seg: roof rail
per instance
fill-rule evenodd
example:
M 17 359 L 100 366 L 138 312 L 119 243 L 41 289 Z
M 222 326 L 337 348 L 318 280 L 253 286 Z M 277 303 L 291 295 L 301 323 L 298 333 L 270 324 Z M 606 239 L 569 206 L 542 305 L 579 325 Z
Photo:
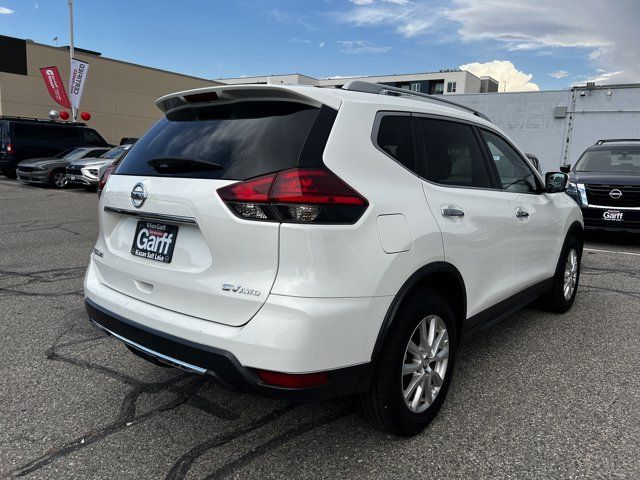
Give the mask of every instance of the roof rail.
M 455 108 L 464 110 L 488 121 L 491 121 L 487 116 L 478 111 L 466 106 L 443 98 L 439 95 L 432 95 L 413 91 L 402 88 L 357 80 L 352 80 L 343 85 L 341 89 L 366 93 L 389 95 L 414 97 L 418 100 L 436 103 L 443 103 Z
M 636 138 L 637 139 L 601 139 L 596 142 L 596 145 L 601 145 L 605 143 L 624 142 L 640 142 L 640 139 Z
M 0 120 L 11 120 L 26 121 L 46 123 L 52 123 L 64 125 L 82 126 L 86 126 L 86 123 L 80 122 L 73 122 L 58 120 L 45 119 L 32 117 L 10 116 L 4 115 L 0 115 Z

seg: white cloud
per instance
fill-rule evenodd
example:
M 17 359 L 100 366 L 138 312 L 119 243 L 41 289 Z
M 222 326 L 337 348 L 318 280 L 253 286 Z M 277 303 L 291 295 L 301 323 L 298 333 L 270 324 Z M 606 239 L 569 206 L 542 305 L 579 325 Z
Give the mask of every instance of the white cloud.
M 378 0 L 377 4 L 378 3 L 388 3 L 400 5 L 405 5 L 411 2 L 409 1 L 411 0 Z M 376 3 L 376 0 L 350 0 L 351 3 L 358 5 L 370 5 Z
M 297 38 L 291 38 L 286 41 L 289 43 L 306 44 L 310 44 L 311 42 L 310 40 Z
M 374 54 L 385 53 L 389 51 L 391 47 L 385 46 L 381 46 L 368 41 L 362 40 L 355 41 L 340 41 L 337 43 L 341 45 L 339 52 L 347 54 Z
M 484 63 L 480 63 L 476 62 L 462 65 L 459 68 L 470 72 L 477 76 L 490 76 L 500 82 L 499 90 L 508 92 L 529 91 L 536 91 L 541 90 L 537 84 L 530 82 L 533 76 L 532 74 L 528 74 L 516 69 L 512 62 L 503 60 L 496 60 Z
M 616 83 L 620 83 L 619 78 L 625 73 L 622 71 L 613 71 L 607 72 L 599 71 L 597 76 L 588 77 L 587 81 L 592 81 L 598 83 L 604 83 L 609 84 Z
M 393 28 L 397 33 L 407 38 L 432 35 L 438 42 L 445 38 L 449 41 L 451 32 L 457 32 L 452 41 L 474 42 L 483 41 L 496 43 L 508 51 L 536 50 L 551 54 L 561 48 L 573 48 L 576 56 L 582 56 L 596 67 L 615 73 L 615 82 L 640 82 L 640 49 L 634 47 L 640 43 L 640 2 L 636 0 L 609 2 L 598 0 L 583 0 L 577 2 L 550 0 L 450 0 L 447 8 L 443 7 L 444 3 L 431 0 L 352 0 L 350 7 L 336 14 L 339 21 L 356 26 L 385 26 Z
M 0 7 L 0 14 L 7 15 L 9 15 L 14 13 L 14 10 L 12 10 L 8 8 L 4 7 Z
M 558 70 L 558 71 L 551 73 L 547 74 L 550 76 L 557 79 L 561 79 L 566 77 L 569 76 L 569 72 L 568 72 L 564 70 Z
M 33 3 L 33 8 L 35 9 L 39 9 L 40 6 L 38 2 L 37 1 Z
M 398 33 L 406 37 L 412 37 L 426 33 L 432 28 L 443 15 L 445 9 L 409 0 L 357 0 L 351 1 L 356 5 L 352 9 L 338 13 L 337 17 L 342 22 L 357 26 L 368 26 L 385 25 L 394 27 Z
M 583 0 L 579 3 L 553 0 L 538 0 L 534 2 L 527 0 L 456 0 L 456 6 L 445 13 L 447 18 L 460 24 L 459 35 L 465 41 L 486 40 L 496 40 L 510 50 L 522 50 L 568 48 L 579 48 L 587 50 L 587 58 L 597 65 L 605 65 L 607 71 L 616 73 L 615 81 L 640 81 L 640 50 L 630 47 L 640 42 L 640 30 L 637 26 L 640 21 L 640 9 L 637 1 L 619 2 L 612 3 L 599 0 Z
M 325 42 L 323 41 L 321 41 L 318 45 L 319 48 L 323 48 L 325 46 Z

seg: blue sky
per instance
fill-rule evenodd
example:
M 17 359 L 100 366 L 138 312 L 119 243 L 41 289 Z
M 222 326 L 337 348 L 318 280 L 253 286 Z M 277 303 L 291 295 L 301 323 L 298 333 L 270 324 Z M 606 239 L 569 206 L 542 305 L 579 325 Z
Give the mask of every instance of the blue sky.
M 475 73 L 491 75 L 506 83 L 507 90 L 560 89 L 592 79 L 602 83 L 640 82 L 640 56 L 637 46 L 640 42 L 640 0 L 583 0 L 579 1 L 537 0 L 357 0 L 229 0 L 225 1 L 75 0 L 77 46 L 102 52 L 104 56 L 207 78 L 297 72 L 317 77 L 421 72 L 465 66 Z M 48 44 L 57 36 L 61 46 L 68 43 L 67 0 L 0 0 L 0 33 Z

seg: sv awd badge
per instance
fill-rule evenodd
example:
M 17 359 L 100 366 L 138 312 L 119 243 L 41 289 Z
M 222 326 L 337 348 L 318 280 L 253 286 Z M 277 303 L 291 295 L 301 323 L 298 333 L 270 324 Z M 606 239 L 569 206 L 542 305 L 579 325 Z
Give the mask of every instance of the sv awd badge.
M 227 284 L 223 284 L 222 289 L 224 291 L 228 291 L 234 293 L 249 295 L 256 296 L 260 296 L 261 292 L 258 290 L 251 289 L 249 288 L 245 288 L 240 285 Z

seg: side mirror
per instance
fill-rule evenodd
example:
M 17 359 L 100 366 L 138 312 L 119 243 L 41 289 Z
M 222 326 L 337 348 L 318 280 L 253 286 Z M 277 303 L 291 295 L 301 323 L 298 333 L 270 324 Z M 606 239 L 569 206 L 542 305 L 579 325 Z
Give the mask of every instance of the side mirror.
M 566 173 L 556 172 L 547 172 L 545 176 L 545 193 L 556 193 L 563 192 L 567 189 L 569 178 Z
M 560 171 L 564 173 L 570 173 L 571 169 L 571 165 L 569 164 L 562 164 L 560 167 Z

